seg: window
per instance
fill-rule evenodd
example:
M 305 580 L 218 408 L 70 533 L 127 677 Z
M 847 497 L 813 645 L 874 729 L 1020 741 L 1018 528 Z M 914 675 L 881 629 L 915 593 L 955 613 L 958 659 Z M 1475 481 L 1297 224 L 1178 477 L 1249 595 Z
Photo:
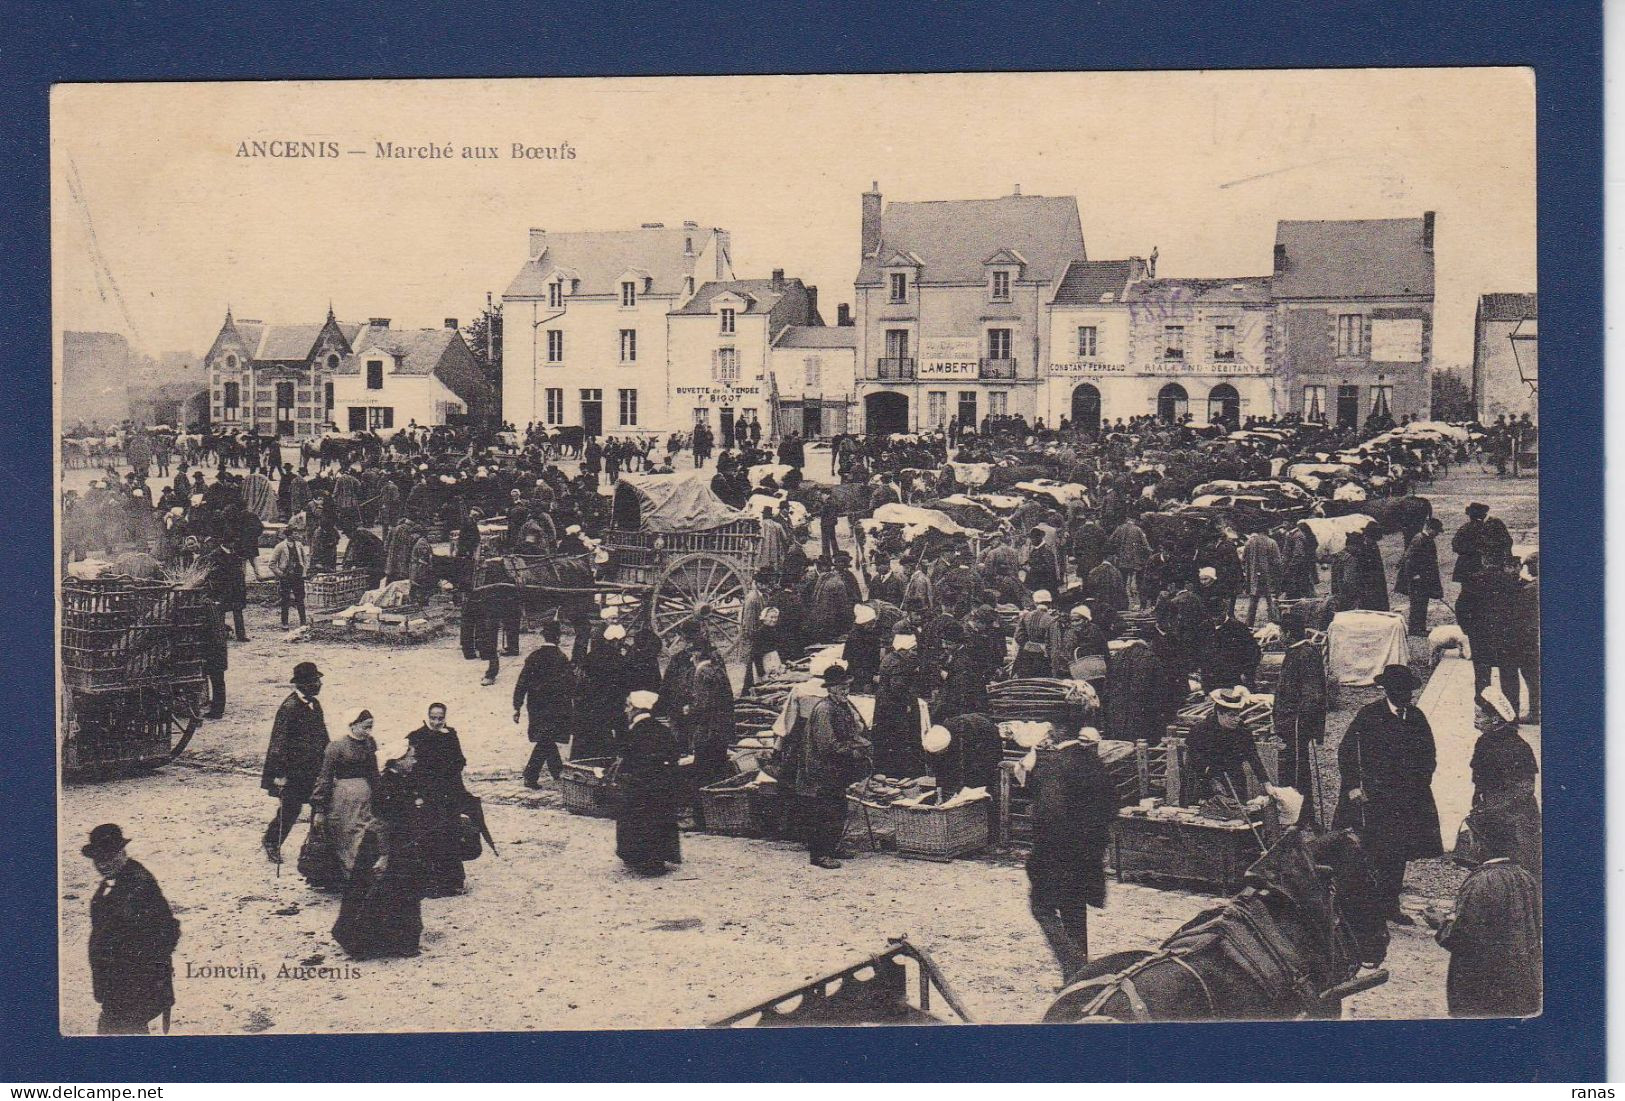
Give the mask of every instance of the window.
M 815 391 L 821 389 L 821 357 L 811 356 L 804 359 L 804 388 L 809 391 Z
M 1010 271 L 995 270 L 992 274 L 991 294 L 993 299 L 1008 301 L 1011 295 Z
M 1011 358 L 1012 340 L 1012 329 L 989 329 L 988 334 L 988 359 L 1007 360 Z
M 1312 385 L 1304 386 L 1303 397 L 1303 416 L 1306 421 L 1324 423 L 1326 419 L 1326 389 L 1324 385 Z
M 1098 331 L 1096 326 L 1091 325 L 1087 326 L 1079 326 L 1077 331 L 1078 339 L 1078 354 L 1080 358 L 1095 358 L 1098 353 Z
M 902 272 L 890 273 L 890 301 L 894 303 L 902 303 L 907 301 L 907 274 Z
M 724 307 L 720 311 L 720 333 L 731 336 L 736 330 L 736 309 Z
M 393 407 L 372 407 L 367 410 L 369 423 L 369 427 L 373 429 L 388 429 L 393 428 Z
M 1213 359 L 1217 361 L 1234 361 L 1236 354 L 1236 345 L 1235 338 L 1236 330 L 1234 325 L 1221 324 L 1215 326 Z
M 909 329 L 887 329 L 885 333 L 886 358 L 894 360 L 903 360 L 909 358 Z
M 561 425 L 564 421 L 564 389 L 551 387 L 545 389 L 545 423 L 549 425 Z
M 564 358 L 564 334 L 562 330 L 550 329 L 547 333 L 547 363 L 562 363 Z
M 715 354 L 714 369 L 714 378 L 716 382 L 730 383 L 737 382 L 739 377 L 739 366 L 737 350 L 731 347 L 718 349 Z
M 225 366 L 227 370 L 234 371 L 238 369 L 238 360 L 236 354 L 228 354 L 225 358 Z
M 1379 416 L 1391 416 L 1392 410 L 1392 385 L 1384 384 L 1376 384 L 1371 387 L 1371 414 Z
M 637 291 L 635 282 L 627 281 L 621 283 L 621 299 L 620 303 L 623 308 L 635 307 L 637 303 Z
M 330 412 L 334 407 L 334 383 L 330 381 L 324 384 L 324 408 Z
M 947 391 L 927 391 L 927 422 L 931 427 L 939 429 L 945 428 L 947 420 Z
M 978 423 L 977 404 L 977 391 L 959 391 L 958 396 L 958 405 L 957 412 L 959 424 L 972 427 Z
M 223 385 L 223 419 L 227 421 L 236 421 L 240 419 L 240 385 L 236 382 L 228 382 Z
M 636 389 L 619 389 L 619 425 L 623 427 L 635 427 L 638 422 L 638 393 Z
M 326 365 L 328 370 L 332 371 L 336 371 L 340 364 L 340 357 L 336 354 L 329 354 L 326 359 Z
M 1364 317 L 1359 314 L 1343 314 L 1338 316 L 1337 323 L 1336 352 L 1337 356 L 1359 356 L 1363 354 L 1364 346 Z
M 709 425 L 709 407 L 694 407 L 694 411 L 693 423 L 697 426 L 703 424 Z
M 1008 401 L 1009 393 L 1005 391 L 990 391 L 988 396 L 989 402 L 989 414 L 995 416 L 1002 416 L 1008 414 Z
M 1184 327 L 1180 325 L 1164 325 L 1164 350 L 1163 359 L 1168 360 L 1184 360 Z
M 366 388 L 370 390 L 379 390 L 383 388 L 383 361 L 375 359 L 367 361 L 366 368 Z
M 555 309 L 562 307 L 563 291 L 563 285 L 561 281 L 554 281 L 548 285 L 548 306 Z
M 620 359 L 622 363 L 634 363 L 637 358 L 637 335 L 635 330 L 623 329 L 620 332 Z
M 349 431 L 361 431 L 367 428 L 367 411 L 366 407 L 352 406 L 348 411 L 347 425 Z
M 295 385 L 291 382 L 278 382 L 275 386 L 275 397 L 277 412 L 277 420 L 293 420 L 292 411 L 295 405 Z

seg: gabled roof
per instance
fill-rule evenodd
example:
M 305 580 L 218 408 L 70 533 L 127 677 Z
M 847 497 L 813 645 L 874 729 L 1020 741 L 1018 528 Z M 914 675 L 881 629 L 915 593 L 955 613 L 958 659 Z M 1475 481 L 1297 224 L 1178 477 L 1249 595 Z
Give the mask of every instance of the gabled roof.
M 1526 292 L 1509 293 L 1488 293 L 1480 296 L 1478 307 L 1479 319 L 1483 321 L 1517 321 L 1537 316 L 1538 294 Z
M 1026 259 L 1018 250 L 1006 247 L 1000 249 L 983 261 L 983 266 L 1014 264 L 1024 266 L 1028 263 Z
M 924 262 L 919 255 L 911 251 L 900 249 L 884 250 L 877 255 L 882 267 L 897 267 L 901 266 L 924 267 Z
M 252 359 L 257 362 L 270 361 L 303 361 L 307 359 L 325 327 L 324 323 L 320 324 L 264 325 L 257 341 L 253 346 Z M 347 341 L 352 344 L 363 326 L 357 323 L 338 323 L 337 327 Z
M 856 349 L 857 331 L 854 326 L 818 326 L 792 325 L 786 327 L 773 345 L 777 348 L 816 348 Z
M 382 355 L 388 357 L 393 374 L 408 376 L 426 376 L 434 371 L 449 344 L 461 334 L 449 328 L 400 330 L 368 326 L 358 340 L 354 353 L 342 361 L 337 373 L 345 375 L 359 374 L 363 361 Z
M 1423 245 L 1424 219 L 1418 218 L 1323 221 L 1282 221 L 1277 223 L 1276 247 L 1285 246 L 1284 267 L 1279 267 L 1274 277 L 1274 292 L 1277 298 L 1309 298 L 1431 296 L 1434 292 L 1434 257 Z
M 544 297 L 549 276 L 557 269 L 567 269 L 571 278 L 579 280 L 575 294 L 618 294 L 621 276 L 633 270 L 646 273 L 652 284 L 644 293 L 675 295 L 683 292 L 685 279 L 694 273 L 696 261 L 715 233 L 709 230 L 662 227 L 619 231 L 547 233 L 542 253 L 524 264 L 503 294 L 508 298 Z M 685 240 L 693 240 L 693 254 L 684 254 Z
M 1269 304 L 1272 300 L 1272 276 L 1249 276 L 1232 278 L 1185 278 L 1143 279 L 1135 282 L 1126 289 L 1125 300 L 1133 302 L 1149 302 L 1174 298 L 1179 303 L 1192 305 L 1209 303 Z
M 716 299 L 721 296 L 731 294 L 743 300 L 748 306 L 743 312 L 752 315 L 768 314 L 792 284 L 801 285 L 800 279 L 786 279 L 777 291 L 770 280 L 749 280 L 715 281 L 703 283 L 681 309 L 672 312 L 676 315 L 709 314 L 714 312 Z
M 864 257 L 856 282 L 865 285 L 879 282 L 883 265 L 878 259 L 903 251 L 921 259 L 922 279 L 930 283 L 980 284 L 985 278 L 984 259 L 1008 248 L 1026 258 L 1023 281 L 1046 283 L 1062 275 L 1069 261 L 1087 259 L 1077 202 L 1074 197 L 1008 196 L 994 199 L 888 203 L 883 211 L 878 256 Z
M 1130 281 L 1144 277 L 1146 269 L 1144 261 L 1138 257 L 1124 260 L 1105 260 L 1099 261 L 1077 260 L 1070 263 L 1052 301 L 1061 305 L 1089 305 L 1121 301 Z

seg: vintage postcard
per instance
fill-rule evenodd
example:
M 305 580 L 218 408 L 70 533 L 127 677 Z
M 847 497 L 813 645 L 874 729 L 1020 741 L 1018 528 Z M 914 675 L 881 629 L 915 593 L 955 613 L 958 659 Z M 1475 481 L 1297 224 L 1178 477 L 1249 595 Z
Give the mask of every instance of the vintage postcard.
M 50 100 L 57 435 L 60 1029 L 67 1035 L 532 1031 L 865 1024 L 1536 1016 L 1542 1009 L 1540 562 L 1534 78 L 1525 68 L 57 85 Z

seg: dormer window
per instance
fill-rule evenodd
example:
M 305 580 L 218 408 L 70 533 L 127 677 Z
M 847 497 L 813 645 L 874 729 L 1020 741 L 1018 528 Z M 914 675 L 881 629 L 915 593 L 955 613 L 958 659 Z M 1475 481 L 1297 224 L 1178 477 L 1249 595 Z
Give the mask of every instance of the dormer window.
M 637 303 L 637 284 L 632 281 L 623 281 L 621 285 L 621 299 L 620 303 L 623 308 L 635 307 Z
M 889 275 L 890 293 L 890 303 L 903 303 L 907 301 L 907 274 L 903 272 L 894 272 Z
M 340 357 L 336 353 L 327 355 L 326 362 L 326 366 L 328 370 L 335 371 L 339 368 L 340 362 Z
M 382 359 L 370 359 L 366 365 L 366 387 L 370 390 L 381 390 L 383 386 L 383 373 L 384 365 Z
M 554 281 L 548 285 L 548 302 L 549 308 L 557 309 L 562 307 L 563 293 L 563 285 L 562 281 Z
M 996 270 L 991 273 L 991 297 L 996 301 L 1008 301 L 1011 296 L 1011 273 L 1006 270 Z
M 720 310 L 720 332 L 725 335 L 733 335 L 736 330 L 736 309 L 729 307 L 725 307 Z
M 238 361 L 237 356 L 233 353 L 228 353 L 225 359 L 225 366 L 228 371 L 236 371 L 238 367 Z

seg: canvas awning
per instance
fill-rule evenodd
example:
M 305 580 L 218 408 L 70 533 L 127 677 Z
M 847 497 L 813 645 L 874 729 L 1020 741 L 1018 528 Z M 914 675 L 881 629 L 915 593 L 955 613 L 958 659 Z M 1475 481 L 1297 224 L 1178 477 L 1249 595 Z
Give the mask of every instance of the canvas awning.
M 706 530 L 744 519 L 746 514 L 727 505 L 710 488 L 711 473 L 703 469 L 669 474 L 623 475 L 617 484 L 614 501 L 614 527 L 624 530 L 638 530 L 662 533 Z

